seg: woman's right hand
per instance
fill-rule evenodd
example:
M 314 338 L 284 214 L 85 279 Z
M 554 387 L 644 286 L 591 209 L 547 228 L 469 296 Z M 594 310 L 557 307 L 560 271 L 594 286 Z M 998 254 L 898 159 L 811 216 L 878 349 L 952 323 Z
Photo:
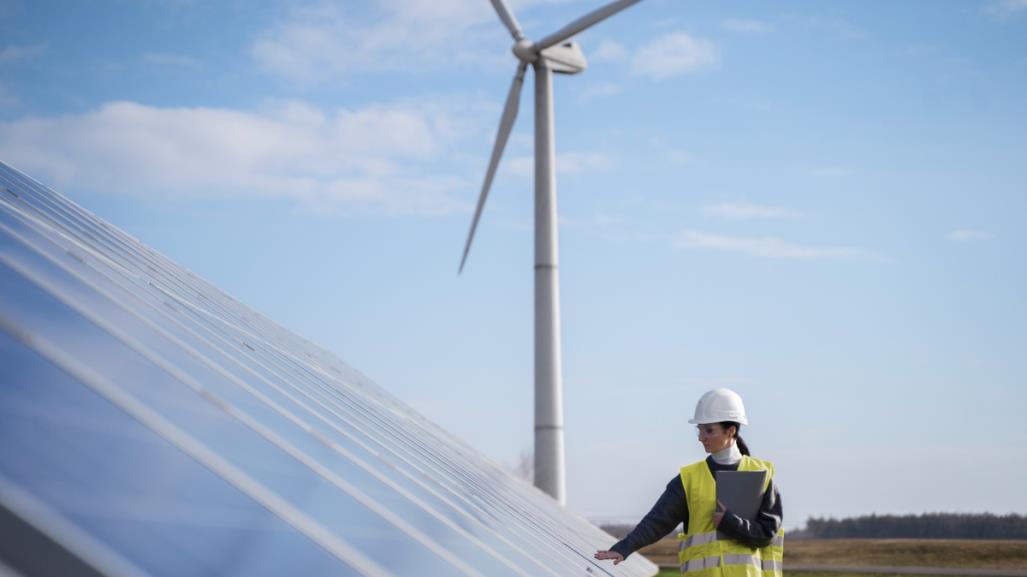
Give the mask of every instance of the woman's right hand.
M 599 560 L 603 560 L 614 559 L 614 565 L 616 565 L 623 561 L 624 561 L 624 557 L 619 553 L 613 551 L 605 550 L 599 550 L 594 554 L 594 558 Z

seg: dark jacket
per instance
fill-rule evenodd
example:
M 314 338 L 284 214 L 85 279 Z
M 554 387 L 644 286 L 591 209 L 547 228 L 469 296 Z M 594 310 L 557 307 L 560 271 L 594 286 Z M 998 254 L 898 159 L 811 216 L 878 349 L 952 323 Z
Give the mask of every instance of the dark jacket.
M 623 539 L 612 546 L 610 550 L 621 554 L 626 558 L 632 553 L 661 539 L 681 524 L 687 530 L 689 518 L 686 496 L 680 475 L 676 475 L 667 485 L 663 493 L 652 508 L 632 531 Z M 781 498 L 773 478 L 766 492 L 755 520 L 742 519 L 728 509 L 718 529 L 739 542 L 755 548 L 768 546 L 781 527 L 783 520 Z M 722 470 L 735 471 L 739 465 L 719 465 L 709 456 L 706 461 L 713 475 Z

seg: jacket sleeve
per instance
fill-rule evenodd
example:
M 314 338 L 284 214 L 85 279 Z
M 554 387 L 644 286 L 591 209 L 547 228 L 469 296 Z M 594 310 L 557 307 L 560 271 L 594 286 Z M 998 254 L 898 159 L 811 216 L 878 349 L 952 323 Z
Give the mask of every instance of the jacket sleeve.
M 688 511 L 683 488 L 680 477 L 675 476 L 668 484 L 664 492 L 651 509 L 631 532 L 623 539 L 612 546 L 610 550 L 619 553 L 625 558 L 639 549 L 656 542 L 668 534 L 679 524 L 688 522 Z
M 761 548 L 769 545 L 783 524 L 783 512 L 780 494 L 774 481 L 772 478 L 765 494 L 755 520 L 744 519 L 734 514 L 729 509 L 725 514 L 718 530 L 730 536 L 734 539 L 752 548 Z

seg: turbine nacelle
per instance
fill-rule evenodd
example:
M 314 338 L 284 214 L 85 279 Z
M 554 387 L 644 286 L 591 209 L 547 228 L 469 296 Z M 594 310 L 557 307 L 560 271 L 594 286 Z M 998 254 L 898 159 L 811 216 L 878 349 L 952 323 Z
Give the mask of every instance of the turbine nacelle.
M 554 45 L 542 51 L 541 54 L 544 58 L 553 72 L 570 75 L 582 72 L 587 68 L 587 62 L 579 44 L 573 41 L 567 41 Z
M 544 49 L 539 52 L 537 45 L 526 39 L 522 38 L 515 43 L 511 50 L 517 59 L 524 65 L 536 63 L 540 54 L 545 60 L 548 66 L 553 72 L 570 75 L 582 72 L 587 68 L 587 62 L 579 44 L 571 40 L 567 40 Z

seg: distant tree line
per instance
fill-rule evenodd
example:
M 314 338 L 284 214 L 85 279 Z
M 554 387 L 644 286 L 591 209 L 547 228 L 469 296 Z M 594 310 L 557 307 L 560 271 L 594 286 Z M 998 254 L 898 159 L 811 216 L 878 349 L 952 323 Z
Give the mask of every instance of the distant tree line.
M 1017 514 L 997 515 L 989 513 L 973 514 L 949 513 L 928 513 L 917 515 L 872 515 L 841 519 L 827 518 L 810 518 L 803 533 L 803 537 L 818 538 L 939 538 L 970 539 L 1027 539 L 1027 516 Z
M 869 515 L 842 519 L 813 517 L 808 520 L 805 528 L 789 532 L 790 538 L 871 538 L 888 539 L 893 538 L 934 539 L 1027 539 L 1027 515 L 1012 514 L 998 515 L 987 513 L 972 514 L 958 513 L 928 513 L 916 515 Z M 601 523 L 600 528 L 620 540 L 634 528 L 634 524 L 620 523 Z M 674 535 L 682 527 L 678 526 L 670 535 Z
M 601 523 L 599 528 L 617 539 L 623 539 L 630 531 L 634 529 L 635 525 L 623 523 Z

